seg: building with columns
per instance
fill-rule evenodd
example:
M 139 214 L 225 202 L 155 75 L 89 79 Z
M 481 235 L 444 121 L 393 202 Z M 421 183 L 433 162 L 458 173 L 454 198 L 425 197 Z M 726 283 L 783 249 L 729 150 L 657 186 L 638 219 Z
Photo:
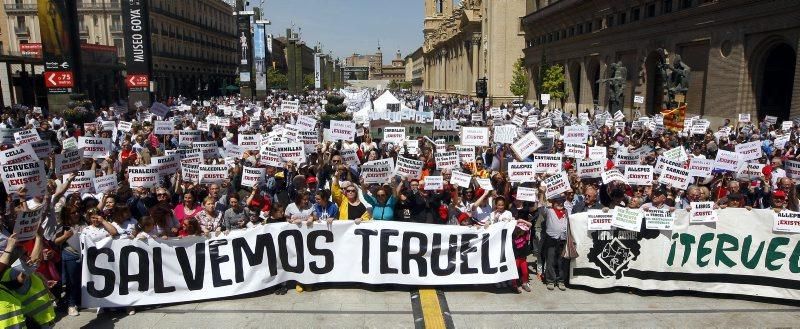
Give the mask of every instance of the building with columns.
M 607 103 L 607 88 L 596 81 L 607 77 L 610 63 L 621 62 L 627 68 L 626 87 L 624 98 L 625 115 L 631 113 L 634 108 L 640 108 L 642 113 L 654 113 L 662 108 L 665 99 L 662 79 L 657 70 L 659 47 L 668 51 L 670 63 L 674 63 L 678 55 L 691 71 L 686 103 L 690 114 L 698 114 L 717 122 L 725 118 L 735 120 L 737 113 L 750 113 L 762 119 L 766 114 L 785 119 L 800 115 L 800 76 L 794 74 L 800 66 L 796 53 L 800 44 L 800 1 L 715 0 L 618 0 L 604 1 L 570 0 L 540 0 L 528 2 L 528 13 L 522 21 L 526 36 L 525 61 L 533 78 L 537 76 L 543 54 L 548 64 L 564 64 L 568 95 L 563 108 L 568 111 L 584 110 L 596 103 L 604 107 Z M 634 104 L 634 96 L 643 96 L 644 104 Z M 531 99 L 538 93 L 531 82 Z
M 496 103 L 512 100 L 516 98 L 510 91 L 514 62 L 523 56 L 524 36 L 519 20 L 525 14 L 526 0 L 463 0 L 457 8 L 453 8 L 452 0 L 425 0 L 424 42 L 423 47 L 424 69 L 423 86 L 426 93 L 440 95 L 475 96 L 475 80 L 485 77 L 489 80 L 488 88 L 489 98 Z

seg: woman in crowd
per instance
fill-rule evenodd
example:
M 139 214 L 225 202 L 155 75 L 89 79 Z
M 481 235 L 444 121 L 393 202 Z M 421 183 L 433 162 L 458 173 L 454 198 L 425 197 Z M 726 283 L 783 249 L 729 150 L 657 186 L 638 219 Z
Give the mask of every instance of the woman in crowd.
M 218 211 L 216 206 L 217 202 L 214 197 L 208 196 L 203 202 L 203 210 L 197 216 L 198 221 L 202 230 L 203 234 L 207 236 L 211 236 L 211 233 L 217 233 L 221 232 L 221 222 L 222 214 Z

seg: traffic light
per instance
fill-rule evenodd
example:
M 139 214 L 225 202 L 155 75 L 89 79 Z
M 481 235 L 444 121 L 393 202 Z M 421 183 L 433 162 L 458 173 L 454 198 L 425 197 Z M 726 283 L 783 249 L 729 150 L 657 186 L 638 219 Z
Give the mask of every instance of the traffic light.
M 476 96 L 479 98 L 485 98 L 488 96 L 487 85 L 487 79 L 485 78 L 481 78 L 476 81 Z

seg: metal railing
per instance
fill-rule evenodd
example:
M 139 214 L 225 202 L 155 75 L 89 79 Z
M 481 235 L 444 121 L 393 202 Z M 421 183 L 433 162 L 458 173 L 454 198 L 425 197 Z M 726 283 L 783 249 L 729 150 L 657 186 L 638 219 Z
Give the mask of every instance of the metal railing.
M 4 6 L 5 10 L 9 13 L 24 11 L 33 11 L 37 10 L 38 6 L 36 3 L 16 3 L 12 2 L 10 3 L 5 3 Z

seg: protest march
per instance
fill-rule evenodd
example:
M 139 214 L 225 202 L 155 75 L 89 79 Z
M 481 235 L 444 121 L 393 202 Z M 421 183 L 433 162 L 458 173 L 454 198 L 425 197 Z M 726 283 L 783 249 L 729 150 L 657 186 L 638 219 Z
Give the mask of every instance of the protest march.
M 413 92 L 350 90 L 293 94 L 277 92 L 258 102 L 230 96 L 203 101 L 177 98 L 134 110 L 114 107 L 94 109 L 95 119 L 79 123 L 22 107 L 3 112 L 0 127 L 4 204 L 2 239 L 6 251 L 0 265 L 15 272 L 36 271 L 36 283 L 51 290 L 58 308 L 77 315 L 79 308 L 126 308 L 132 315 L 139 307 L 236 296 L 271 288 L 277 293 L 312 291 L 315 284 L 346 282 L 353 285 L 486 285 L 523 294 L 539 283 L 549 290 L 626 287 L 662 291 L 676 290 L 749 295 L 791 300 L 800 297 L 800 216 L 796 186 L 800 176 L 798 122 L 781 123 L 768 116 L 752 122 L 726 122 L 715 128 L 700 116 L 688 117 L 678 129 L 661 114 L 609 113 L 596 108 L 571 114 L 554 107 L 508 104 L 486 108 L 467 98 L 430 97 Z M 344 103 L 347 117 L 328 117 L 325 105 Z

